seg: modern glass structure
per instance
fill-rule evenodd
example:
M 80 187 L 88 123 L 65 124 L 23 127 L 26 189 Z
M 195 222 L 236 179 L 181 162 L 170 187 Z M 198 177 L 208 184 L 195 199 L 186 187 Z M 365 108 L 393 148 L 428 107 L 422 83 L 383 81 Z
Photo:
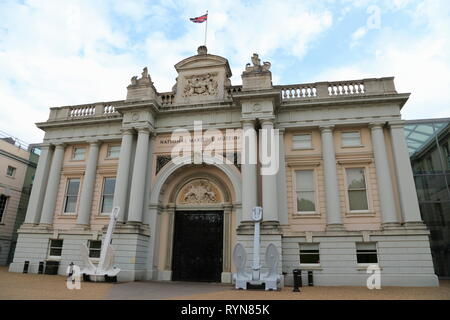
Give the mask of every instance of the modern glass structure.
M 439 119 L 429 119 L 408 121 L 404 127 L 418 196 L 421 213 L 423 220 L 427 225 L 431 233 L 430 238 L 430 242 L 434 265 L 436 274 L 441 278 L 450 278 L 450 118 L 443 118 Z

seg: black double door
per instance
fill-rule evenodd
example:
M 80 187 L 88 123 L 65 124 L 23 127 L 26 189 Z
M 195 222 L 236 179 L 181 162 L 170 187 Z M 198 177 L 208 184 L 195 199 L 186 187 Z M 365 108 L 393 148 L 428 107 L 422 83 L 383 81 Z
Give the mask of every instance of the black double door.
M 175 214 L 174 237 L 172 263 L 172 280 L 177 281 L 221 282 L 223 247 L 223 211 L 177 211 Z

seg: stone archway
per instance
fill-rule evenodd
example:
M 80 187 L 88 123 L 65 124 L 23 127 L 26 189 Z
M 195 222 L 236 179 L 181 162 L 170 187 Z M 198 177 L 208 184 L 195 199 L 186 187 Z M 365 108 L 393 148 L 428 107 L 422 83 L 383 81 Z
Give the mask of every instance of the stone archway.
M 153 184 L 151 210 L 154 210 L 155 222 L 150 224 L 153 228 L 153 247 L 151 251 L 153 258 L 153 279 L 164 280 L 172 280 L 173 271 L 172 269 L 174 243 L 176 212 L 188 212 L 207 213 L 220 212 L 223 216 L 223 238 L 221 282 L 231 283 L 231 249 L 235 241 L 235 230 L 240 218 L 241 181 L 239 172 L 236 168 L 229 165 L 217 165 L 213 163 L 205 163 L 201 165 L 194 165 L 190 163 L 180 164 L 169 163 L 160 171 Z

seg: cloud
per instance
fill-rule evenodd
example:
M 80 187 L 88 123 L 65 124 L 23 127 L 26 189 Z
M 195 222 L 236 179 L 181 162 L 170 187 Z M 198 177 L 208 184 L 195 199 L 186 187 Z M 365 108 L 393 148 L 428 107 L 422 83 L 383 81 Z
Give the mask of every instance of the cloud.
M 444 104 L 449 102 L 445 92 L 449 85 L 448 41 L 446 35 L 449 29 L 446 11 L 441 8 L 445 1 L 380 1 L 380 7 L 387 11 L 403 10 L 411 15 L 412 24 L 427 31 L 419 34 L 386 28 L 379 30 L 370 30 L 370 42 L 365 25 L 349 34 L 336 32 L 335 27 L 349 23 L 347 18 L 356 10 L 367 9 L 373 2 L 368 0 L 314 1 L 250 1 L 212 0 L 207 3 L 196 0 L 164 1 L 121 1 L 55 0 L 41 1 L 34 0 L 18 1 L 6 0 L 1 3 L 0 19 L 0 95 L 2 99 L 0 125 L 1 129 L 30 142 L 42 142 L 43 132 L 33 126 L 35 122 L 47 121 L 49 107 L 124 99 L 126 95 L 126 87 L 133 75 L 139 75 L 143 67 L 147 66 L 157 89 L 161 92 L 172 90 L 176 75 L 174 64 L 195 53 L 198 46 L 204 43 L 204 24 L 193 24 L 187 18 L 200 15 L 209 9 L 208 34 L 208 49 L 210 53 L 224 56 L 229 60 L 233 75 L 232 84 L 241 84 L 240 74 L 254 52 L 259 53 L 262 61 L 271 61 L 275 69 L 288 71 L 292 63 L 301 61 L 314 49 L 325 47 L 324 36 L 333 34 L 351 47 L 351 39 L 358 41 L 357 50 L 364 48 L 369 53 L 362 58 L 348 58 L 349 62 L 337 67 L 327 60 L 321 61 L 317 68 L 317 79 L 328 80 L 339 78 L 358 78 L 375 75 L 383 76 L 396 75 L 398 90 L 414 92 L 405 110 L 413 110 L 410 114 L 419 116 L 421 108 L 428 110 L 428 115 L 447 115 Z M 274 73 L 274 83 L 286 82 L 284 72 Z M 330 57 L 336 53 L 329 52 Z
M 3 101 L 2 110 L 4 115 L 0 120 L 0 128 L 29 142 L 40 142 L 44 133 L 35 127 L 34 122 L 46 121 L 50 107 L 102 101 L 125 99 L 127 85 L 131 76 L 138 74 L 147 65 L 155 85 L 159 91 L 170 91 L 175 81 L 176 73 L 173 67 L 180 60 L 196 53 L 196 49 L 203 41 L 204 24 L 195 26 L 187 18 L 202 14 L 206 9 L 202 1 L 163 1 L 159 2 L 137 1 L 59 1 L 55 0 L 41 1 L 30 0 L 26 1 L 5 1 L 0 14 L 0 69 L 0 94 Z M 264 60 L 276 61 L 275 52 L 281 48 L 299 59 L 306 54 L 310 45 L 319 38 L 320 34 L 332 25 L 332 14 L 307 2 L 289 1 L 282 3 L 270 1 L 254 2 L 214 1 L 208 2 L 209 13 L 208 52 L 228 57 L 234 74 L 233 83 L 240 83 L 240 74 L 253 52 L 258 52 Z
M 450 29 L 450 22 L 447 17 L 450 12 L 450 5 L 445 1 L 429 0 L 423 1 L 410 12 L 411 23 L 415 25 L 420 31 L 407 33 L 403 30 L 398 30 L 387 28 L 377 31 L 374 43 L 365 43 L 367 55 L 360 59 L 354 60 L 347 64 L 336 67 L 327 68 L 317 75 L 315 81 L 326 80 L 344 80 L 373 77 L 395 76 L 395 83 L 398 92 L 411 92 L 410 99 L 403 109 L 402 114 L 405 119 L 411 119 L 437 117 L 450 117 L 450 97 L 447 92 L 450 85 L 450 40 L 448 36 Z M 398 5 L 407 3 L 399 1 Z

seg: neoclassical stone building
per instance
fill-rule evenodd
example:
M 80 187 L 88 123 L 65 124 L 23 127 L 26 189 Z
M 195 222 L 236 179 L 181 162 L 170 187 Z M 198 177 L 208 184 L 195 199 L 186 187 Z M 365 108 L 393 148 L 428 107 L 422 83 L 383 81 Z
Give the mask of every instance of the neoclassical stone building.
M 59 273 L 64 274 L 68 263 L 80 264 L 80 244 L 86 244 L 94 261 L 99 255 L 101 240 L 113 205 L 121 208 L 112 243 L 115 250 L 115 265 L 121 269 L 118 281 L 152 279 L 230 282 L 233 270 L 232 251 L 235 244 L 241 241 L 251 254 L 253 225 L 250 210 L 259 204 L 264 210 L 262 229 L 262 259 L 266 245 L 272 241 L 281 253 L 280 271 L 285 273 L 285 284 L 292 283 L 292 269 L 313 270 L 315 285 L 366 285 L 368 264 L 379 264 L 383 285 L 437 286 L 438 282 L 433 270 L 427 229 L 421 219 L 400 113 L 409 96 L 396 92 L 393 78 L 388 78 L 273 86 L 269 62 L 261 63 L 256 54 L 242 72 L 242 85 L 230 85 L 231 70 L 225 58 L 207 53 L 206 47 L 199 47 L 198 53 L 175 64 L 178 76 L 171 92 L 157 92 L 145 67 L 141 77 L 132 77 L 125 100 L 51 108 L 48 121 L 36 124 L 46 133 L 25 222 L 20 228 L 17 249 L 9 271 L 22 272 L 25 261 L 29 261 L 29 272 L 38 272 L 39 261 L 60 261 Z M 279 170 L 274 174 L 262 175 L 261 154 L 257 164 L 239 161 L 244 154 L 252 158 L 266 146 L 261 138 L 242 153 L 243 135 L 256 129 L 258 136 L 277 128 Z M 185 161 L 175 161 L 170 157 L 174 147 L 181 144 L 207 144 L 213 140 L 228 146 L 213 154 L 197 154 Z M 206 129 L 224 134 L 221 139 L 208 137 Z M 194 130 L 200 121 L 202 128 L 200 135 Z M 232 160 L 221 163 L 214 160 L 221 157 Z

